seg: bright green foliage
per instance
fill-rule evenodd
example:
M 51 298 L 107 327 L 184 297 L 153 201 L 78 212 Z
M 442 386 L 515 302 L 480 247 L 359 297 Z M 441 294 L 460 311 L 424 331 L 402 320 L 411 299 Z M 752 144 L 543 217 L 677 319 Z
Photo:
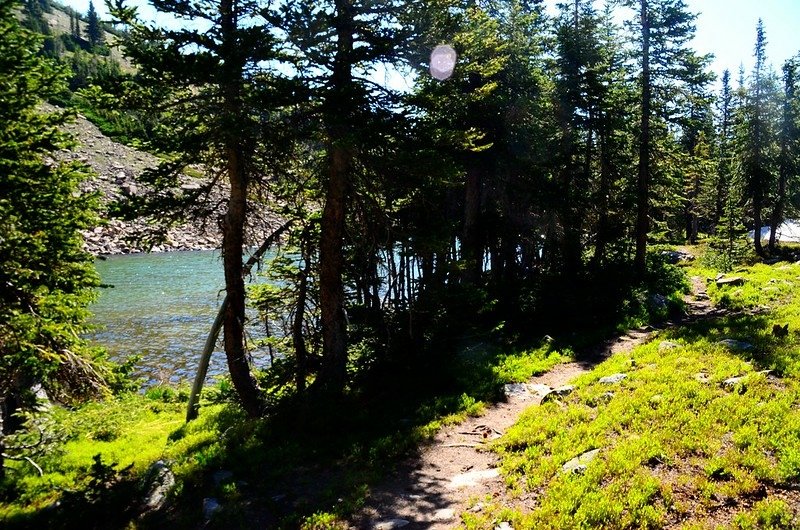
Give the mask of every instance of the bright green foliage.
M 87 176 L 83 166 L 52 160 L 52 153 L 67 146 L 67 138 L 58 128 L 69 118 L 64 112 L 48 112 L 41 108 L 42 102 L 63 87 L 64 73 L 38 54 L 41 39 L 20 27 L 12 11 L 14 3 L 6 0 L 0 2 L 0 164 L 0 257 L 0 375 L 1 400 L 38 382 L 62 394 L 97 391 L 98 376 L 83 357 L 90 352 L 79 337 L 86 329 L 87 305 L 93 298 L 98 281 L 90 255 L 83 251 L 80 231 L 95 224 L 96 197 L 81 193 L 79 185 Z
M 492 528 L 492 521 L 509 520 L 514 528 L 660 528 L 677 523 L 704 527 L 707 516 L 712 522 L 717 504 L 740 502 L 767 485 L 790 486 L 800 475 L 800 414 L 800 364 L 797 352 L 800 341 L 800 301 L 794 298 L 800 265 L 758 266 L 740 274 L 746 281 L 742 287 L 710 288 L 710 296 L 724 305 L 744 310 L 772 307 L 773 312 L 737 315 L 665 332 L 649 344 L 612 357 L 576 381 L 576 393 L 529 410 L 498 444 L 509 486 L 517 493 L 536 492 L 537 502 L 532 511 L 525 514 L 493 507 L 479 515 L 465 516 L 468 528 Z M 734 528 L 794 528 L 798 521 L 783 502 L 769 497 L 735 516 Z M 561 471 L 562 464 L 594 448 L 601 450 L 581 474 Z M 615 373 L 628 374 L 621 382 L 611 385 L 598 382 L 601 377 Z M 738 349 L 719 343 L 724 338 L 752 343 L 752 348 Z M 773 331 L 773 325 L 790 324 L 787 337 Z M 732 377 L 742 377 L 735 382 L 723 383 Z

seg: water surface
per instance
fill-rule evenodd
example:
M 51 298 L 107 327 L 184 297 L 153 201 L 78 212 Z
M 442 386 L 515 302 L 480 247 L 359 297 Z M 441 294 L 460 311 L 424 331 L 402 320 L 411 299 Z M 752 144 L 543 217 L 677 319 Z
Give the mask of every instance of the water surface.
M 137 372 L 145 377 L 148 384 L 160 382 L 176 382 L 193 379 L 202 348 L 224 295 L 224 279 L 219 251 L 194 251 L 124 255 L 98 259 L 96 264 L 102 283 L 114 286 L 101 289 L 98 301 L 92 305 L 93 322 L 102 328 L 92 335 L 93 340 L 107 348 L 112 359 L 120 361 L 134 355 L 142 356 Z M 220 350 L 213 354 L 209 372 L 211 376 L 226 372 L 224 355 Z M 254 360 L 257 365 L 266 363 L 264 356 L 254 352 Z M 254 323 L 248 331 L 253 335 L 259 335 L 258 325 Z

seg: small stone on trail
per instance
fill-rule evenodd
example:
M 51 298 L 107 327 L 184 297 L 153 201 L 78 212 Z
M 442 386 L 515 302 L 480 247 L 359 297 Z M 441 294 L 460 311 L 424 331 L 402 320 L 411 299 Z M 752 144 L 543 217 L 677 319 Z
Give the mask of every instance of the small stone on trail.
M 727 347 L 729 349 L 736 351 L 744 351 L 749 350 L 753 348 L 753 344 L 743 341 L 739 341 L 732 339 L 724 339 L 717 342 L 717 344 Z
M 539 395 L 544 396 L 554 391 L 550 386 L 542 384 L 537 384 L 528 384 L 528 389 L 531 393 Z
M 605 384 L 614 384 L 619 382 L 626 378 L 628 374 L 621 373 L 617 373 L 611 375 L 600 378 L 598 382 Z
M 513 530 L 513 528 L 510 523 L 504 521 L 497 525 L 494 530 Z
M 455 510 L 447 508 L 448 509 L 441 509 L 435 512 L 433 516 L 433 521 L 450 521 L 456 518 Z
M 454 476 L 450 481 L 449 488 L 454 489 L 474 486 L 483 481 L 492 479 L 499 476 L 499 470 L 496 468 L 489 468 L 491 469 L 472 471 Z
M 562 471 L 566 472 L 583 473 L 586 469 L 587 465 L 595 458 L 600 451 L 600 449 L 593 449 L 582 454 L 565 463 L 562 467 Z
M 507 398 L 529 394 L 527 384 L 522 383 L 512 383 L 504 385 L 504 393 Z
M 406 526 L 411 523 L 407 520 L 403 519 L 389 519 L 391 520 L 382 521 L 377 523 L 372 527 L 376 530 L 391 530 L 397 528 L 401 528 Z

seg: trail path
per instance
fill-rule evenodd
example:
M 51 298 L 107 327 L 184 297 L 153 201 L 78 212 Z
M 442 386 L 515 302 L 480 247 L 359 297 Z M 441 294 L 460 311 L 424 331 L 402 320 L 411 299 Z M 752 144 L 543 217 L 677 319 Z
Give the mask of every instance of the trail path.
M 394 528 L 440 530 L 458 527 L 461 513 L 466 509 L 471 499 L 501 496 L 506 489 L 497 467 L 498 457 L 488 450 L 485 443 L 500 437 L 508 428 L 515 424 L 522 412 L 529 407 L 540 404 L 544 394 L 545 387 L 557 388 L 588 372 L 598 363 L 613 354 L 628 351 L 649 340 L 658 329 L 647 326 L 629 332 L 599 345 L 589 352 L 590 361 L 562 363 L 548 372 L 528 381 L 528 389 L 542 388 L 541 392 L 519 392 L 509 396 L 507 401 L 488 406 L 484 415 L 441 429 L 432 442 L 420 449 L 419 453 L 403 462 L 387 480 L 373 489 L 365 507 L 353 522 L 353 529 L 389 530 Z M 692 293 L 686 296 L 687 314 L 679 323 L 683 323 L 721 315 L 721 311 L 712 307 L 706 292 L 706 284 L 704 278 L 692 277 Z M 676 326 L 679 322 L 666 322 L 660 329 Z

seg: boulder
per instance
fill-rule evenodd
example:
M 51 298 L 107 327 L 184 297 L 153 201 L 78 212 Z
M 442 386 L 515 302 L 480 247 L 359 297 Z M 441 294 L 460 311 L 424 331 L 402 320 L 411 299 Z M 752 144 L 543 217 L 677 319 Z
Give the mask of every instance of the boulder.
M 729 339 L 722 339 L 716 343 L 727 348 L 734 351 L 747 351 L 753 348 L 752 344 L 745 341 L 740 341 L 727 338 Z
M 663 341 L 659 343 L 658 347 L 658 351 L 662 352 L 679 348 L 680 346 L 679 344 L 671 341 Z
M 144 512 L 152 512 L 161 510 L 166 505 L 169 494 L 175 486 L 176 482 L 175 477 L 168 465 L 163 461 L 159 460 L 150 466 L 146 474 L 145 484 L 148 484 L 147 491 L 143 504 Z
M 737 276 L 727 277 L 718 278 L 715 283 L 716 283 L 717 287 L 736 286 L 742 286 L 745 282 L 744 278 Z
M 396 518 L 394 519 L 389 519 L 384 521 L 380 521 L 374 524 L 373 527 L 374 530 L 392 530 L 397 528 L 401 528 L 409 525 L 410 521 L 403 519 Z
M 588 465 L 599 453 L 601 449 L 593 449 L 578 456 L 565 463 L 562 467 L 562 471 L 574 473 L 583 473 Z
M 620 382 L 627 377 L 627 374 L 621 373 L 617 373 L 611 375 L 600 378 L 598 382 L 604 384 L 615 384 Z

